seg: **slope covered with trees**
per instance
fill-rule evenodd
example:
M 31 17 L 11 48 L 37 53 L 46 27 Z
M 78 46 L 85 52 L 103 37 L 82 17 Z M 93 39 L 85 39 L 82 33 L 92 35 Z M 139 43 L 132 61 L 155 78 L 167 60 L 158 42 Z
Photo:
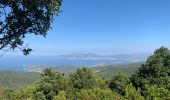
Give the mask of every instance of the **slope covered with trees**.
M 40 76 L 39 73 L 27 72 L 23 72 L 7 71 L 0 71 L 0 86 L 2 86 L 6 88 L 15 89 L 21 88 L 21 87 L 30 85 L 34 83 L 39 77 Z
M 170 77 L 170 72 L 169 68 L 170 64 L 170 52 L 167 48 L 161 47 L 155 51 L 153 55 L 152 55 L 148 58 L 146 63 L 142 65 L 141 66 L 136 72 L 129 76 L 124 73 L 120 73 L 114 74 L 110 80 L 105 80 L 98 76 L 96 76 L 90 68 L 80 68 L 75 71 L 67 76 L 54 70 L 55 69 L 45 69 L 38 80 L 31 86 L 24 87 L 17 90 L 12 90 L 1 88 L 0 89 L 0 99 L 5 100 L 170 100 L 170 85 L 169 81 Z
M 0 71 L 0 86 L 7 88 L 15 89 L 20 88 L 23 86 L 27 86 L 32 84 L 37 80 L 39 79 L 40 73 L 28 72 L 9 71 Z M 130 76 L 133 72 L 134 73 L 137 68 L 139 68 L 139 66 L 142 62 L 138 63 L 127 64 L 113 65 L 108 65 L 104 66 L 91 67 L 94 74 L 101 77 L 101 78 L 106 79 L 111 79 L 113 75 L 119 72 L 121 72 L 125 73 Z M 65 75 L 66 76 L 75 71 L 76 71 L 77 67 L 71 66 L 59 66 L 61 67 L 53 68 L 52 69 L 52 70 L 56 70 L 61 73 L 64 73 Z
M 137 62 L 133 63 L 123 64 L 109 65 L 101 65 L 96 67 L 92 67 L 93 70 L 95 74 L 103 78 L 107 79 L 111 79 L 114 73 L 115 74 L 119 72 L 121 72 L 125 73 L 130 76 L 130 75 L 136 71 L 140 66 L 142 63 L 145 63 L 143 62 Z

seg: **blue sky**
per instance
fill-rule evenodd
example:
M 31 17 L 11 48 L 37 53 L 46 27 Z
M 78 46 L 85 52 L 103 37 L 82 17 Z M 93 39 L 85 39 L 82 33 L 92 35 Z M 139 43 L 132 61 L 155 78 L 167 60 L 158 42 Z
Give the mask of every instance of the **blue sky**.
M 52 25 L 53 30 L 50 30 L 46 38 L 33 36 L 27 37 L 26 41 L 32 47 L 34 51 L 33 53 L 46 54 L 56 54 L 79 53 L 86 53 L 109 54 L 122 54 L 145 53 L 151 53 L 155 49 L 161 46 L 165 46 L 170 48 L 170 0 L 64 0 L 61 10 L 63 11 L 58 16 L 54 18 L 54 22 Z

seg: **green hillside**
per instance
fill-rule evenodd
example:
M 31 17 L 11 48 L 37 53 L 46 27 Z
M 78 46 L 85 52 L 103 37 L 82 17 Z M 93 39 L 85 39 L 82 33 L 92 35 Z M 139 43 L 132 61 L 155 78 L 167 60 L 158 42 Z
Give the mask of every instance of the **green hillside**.
M 37 73 L 22 72 L 8 71 L 0 71 L 0 86 L 2 86 L 8 88 L 16 89 L 17 88 L 21 88 L 19 87 L 30 85 L 34 82 L 39 78 L 39 74 Z
M 23 86 L 31 85 L 33 83 L 38 79 L 40 75 L 39 73 L 27 72 L 23 72 L 7 71 L 0 71 L 0 86 L 7 87 L 5 88 L 10 88 L 14 89 L 19 88 Z M 94 73 L 97 75 L 107 79 L 110 79 L 113 75 L 114 74 L 118 72 L 124 72 L 128 74 L 129 75 L 135 71 L 140 65 L 142 62 L 140 63 L 123 64 L 115 65 L 108 65 L 102 66 L 92 67 Z M 55 70 L 57 70 L 62 73 L 65 73 L 67 75 L 72 72 L 76 71 L 77 68 L 71 67 L 62 67 L 60 68 L 55 68 Z
M 136 69 L 139 68 L 142 63 L 145 63 L 143 62 L 139 62 L 137 63 L 123 64 L 113 65 L 109 65 L 94 67 L 93 69 L 95 74 L 107 79 L 110 79 L 113 75 L 114 74 L 118 72 L 123 72 L 129 75 L 135 72 Z

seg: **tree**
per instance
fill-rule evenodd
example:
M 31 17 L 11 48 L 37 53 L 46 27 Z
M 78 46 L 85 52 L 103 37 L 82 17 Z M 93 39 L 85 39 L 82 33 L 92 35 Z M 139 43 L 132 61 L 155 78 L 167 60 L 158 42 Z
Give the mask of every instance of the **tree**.
M 35 92 L 35 87 L 33 86 L 29 86 L 31 87 L 24 87 L 15 91 L 11 92 L 10 96 L 11 94 L 11 96 L 10 100 L 34 100 L 33 96 L 34 90 Z
M 145 100 L 143 96 L 142 97 L 140 89 L 136 90 L 135 87 L 132 86 L 132 84 L 130 84 L 126 86 L 125 91 L 125 98 L 128 100 Z
M 77 99 L 75 100 L 121 100 L 122 97 L 120 96 L 116 93 L 111 91 L 110 89 L 105 89 L 95 88 L 93 89 L 83 89 L 79 92 L 77 94 Z
M 152 86 L 146 85 L 146 91 L 145 92 L 146 100 L 170 100 L 170 92 L 166 89 L 163 87 L 159 87 L 155 85 Z
M 143 90 L 147 89 L 145 87 L 146 84 L 151 85 L 155 85 L 162 86 L 166 88 L 169 88 L 170 89 L 170 59 L 169 60 L 170 56 L 170 53 L 168 49 L 164 47 L 162 47 L 158 49 L 154 52 L 154 55 L 150 56 L 147 60 L 145 64 L 144 64 L 131 76 L 131 80 L 133 84 L 136 88 L 140 87 Z
M 90 68 L 86 68 L 85 67 L 77 69 L 77 71 L 69 75 L 68 79 L 68 83 L 69 87 L 67 91 L 68 97 L 72 98 L 73 99 L 77 98 L 75 96 L 75 94 L 78 92 L 82 89 L 91 89 L 96 87 L 97 89 L 97 87 L 101 88 L 105 88 L 106 87 L 105 82 L 106 81 L 104 81 L 100 78 L 94 75 L 92 70 Z
M 70 74 L 68 78 L 69 86 L 70 86 L 78 91 L 82 89 L 90 89 L 96 87 L 103 87 L 105 83 L 106 82 L 102 81 L 103 80 L 93 74 L 92 70 L 89 68 L 82 67 L 84 68 L 76 69 L 78 70 L 74 73 Z
M 55 96 L 53 100 L 68 100 L 66 99 L 66 95 L 65 91 L 60 91 L 62 92 L 58 92 L 60 93 L 56 96 Z
M 5 89 L 1 87 L 0 88 L 0 99 L 3 99 L 5 94 Z
M 58 95 L 59 92 L 63 90 L 66 90 L 67 86 L 67 79 L 63 76 L 65 75 L 57 72 L 58 71 L 52 70 L 50 67 L 49 69 L 45 69 L 43 75 L 42 73 L 40 80 L 34 85 L 36 85 L 36 89 L 34 95 L 35 93 L 34 98 L 35 98 L 39 100 L 45 99 L 50 100 L 51 100 L 55 97 L 54 96 Z
M 24 55 L 25 55 L 29 54 L 32 50 L 25 45 L 23 39 L 25 38 L 27 34 L 31 34 L 40 35 L 45 37 L 47 35 L 47 31 L 51 28 L 50 26 L 53 20 L 54 15 L 59 13 L 62 0 L 1 0 L 0 3 L 0 50 L 4 50 L 7 51 L 12 49 L 13 50 L 17 49 L 17 48 L 23 51 Z
M 6 89 L 0 86 L 0 100 L 7 100 L 11 99 L 11 94 L 13 91 L 9 89 Z
M 117 92 L 122 95 L 125 95 L 125 87 L 130 83 L 130 79 L 129 79 L 128 75 L 127 75 L 124 73 L 119 73 L 115 74 L 112 78 L 109 83 L 109 88 L 113 91 Z

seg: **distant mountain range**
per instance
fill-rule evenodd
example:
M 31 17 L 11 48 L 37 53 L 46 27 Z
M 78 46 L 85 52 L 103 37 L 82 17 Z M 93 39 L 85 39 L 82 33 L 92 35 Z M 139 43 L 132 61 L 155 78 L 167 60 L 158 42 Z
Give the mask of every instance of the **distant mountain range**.
M 100 56 L 96 54 L 90 53 L 83 53 L 85 54 L 81 53 L 73 53 L 75 54 L 70 54 L 60 55 L 56 57 L 63 58 L 99 58 Z
M 122 63 L 120 62 L 124 63 L 125 61 L 125 63 L 130 62 L 137 62 L 146 61 L 146 60 L 150 54 L 135 54 L 129 55 L 131 54 L 127 55 L 99 55 L 91 53 L 83 53 L 85 54 L 81 53 L 74 53 L 76 54 L 72 54 L 62 55 L 56 56 L 57 58 L 70 59 L 84 59 L 95 60 L 97 59 L 110 60 L 116 61 Z

